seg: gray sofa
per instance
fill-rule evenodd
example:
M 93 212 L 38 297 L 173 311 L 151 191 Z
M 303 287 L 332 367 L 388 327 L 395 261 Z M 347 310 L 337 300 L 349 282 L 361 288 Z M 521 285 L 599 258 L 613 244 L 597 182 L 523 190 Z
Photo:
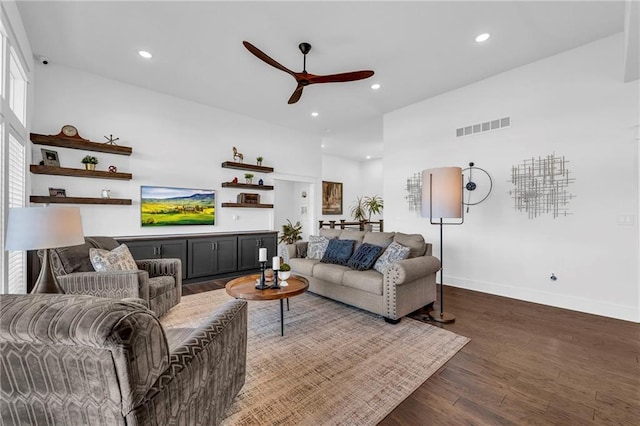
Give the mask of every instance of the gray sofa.
M 52 294 L 2 295 L 0 299 L 0 358 L 2 369 L 1 380 L 0 424 L 7 425 L 188 425 L 216 425 L 223 419 L 226 409 L 244 384 L 246 371 L 247 305 L 245 301 L 233 300 L 219 307 L 197 328 L 163 329 L 156 315 L 139 304 L 92 296 Z
M 386 247 L 393 241 L 411 248 L 410 257 L 392 264 L 383 274 L 373 269 L 362 271 L 353 270 L 346 266 L 324 263 L 318 260 L 300 257 L 301 252 L 293 245 L 287 246 L 290 267 L 293 273 L 305 277 L 309 282 L 309 291 L 383 316 L 387 322 L 397 322 L 404 316 L 422 307 L 433 303 L 436 299 L 436 274 L 440 269 L 440 261 L 431 255 L 431 244 L 425 242 L 421 235 L 390 232 L 374 232 L 332 229 L 321 229 L 319 233 L 323 237 L 355 240 L 356 248 L 359 244 L 366 243 Z

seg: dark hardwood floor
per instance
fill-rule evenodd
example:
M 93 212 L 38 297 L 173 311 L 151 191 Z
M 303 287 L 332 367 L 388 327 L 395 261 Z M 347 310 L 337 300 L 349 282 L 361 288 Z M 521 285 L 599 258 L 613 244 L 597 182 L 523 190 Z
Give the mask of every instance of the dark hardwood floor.
M 430 323 L 470 338 L 470 342 L 381 422 L 384 426 L 407 425 L 503 425 L 640 425 L 640 325 L 456 288 L 445 287 L 445 311 L 457 316 L 453 324 Z M 184 286 L 183 295 L 223 288 L 226 279 Z M 411 317 L 427 321 L 425 312 L 416 312 Z

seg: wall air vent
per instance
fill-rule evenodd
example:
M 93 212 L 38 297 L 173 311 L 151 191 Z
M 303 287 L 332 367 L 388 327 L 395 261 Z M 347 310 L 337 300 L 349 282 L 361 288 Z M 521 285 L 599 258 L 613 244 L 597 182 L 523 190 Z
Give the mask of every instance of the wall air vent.
M 498 119 L 492 120 L 481 123 L 466 126 L 456 129 L 456 137 L 468 136 L 489 131 L 493 131 L 507 127 L 510 127 L 510 117 L 506 117 Z

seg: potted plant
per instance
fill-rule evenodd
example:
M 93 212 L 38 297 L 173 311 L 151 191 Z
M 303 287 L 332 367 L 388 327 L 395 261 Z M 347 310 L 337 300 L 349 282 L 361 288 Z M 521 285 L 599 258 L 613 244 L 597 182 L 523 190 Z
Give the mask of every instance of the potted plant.
M 256 159 L 257 161 L 257 165 L 260 166 L 262 165 L 263 158 L 262 156 L 258 156 Z
M 302 239 L 301 232 L 302 234 L 302 226 L 298 220 L 294 226 L 289 219 L 287 219 L 287 224 L 282 225 L 282 234 L 280 237 L 279 242 L 289 245 L 294 244 Z
M 279 274 L 279 278 L 283 281 L 285 281 L 290 277 L 291 273 L 291 268 L 289 264 L 285 263 L 281 263 L 280 268 Z
M 370 221 L 372 214 L 381 214 L 384 206 L 382 197 L 375 195 L 371 197 L 368 196 L 364 198 L 364 205 L 366 209 L 368 214 L 367 221 Z
M 85 165 L 86 170 L 95 170 L 95 167 L 97 163 L 98 165 L 98 160 L 95 156 L 87 155 L 80 161 Z
M 249 184 L 251 184 L 254 176 L 252 173 L 245 173 L 244 175 L 246 183 Z
M 364 197 L 360 196 L 362 197 L 357 197 L 355 204 L 351 206 L 350 213 L 354 220 L 360 222 L 365 221 L 367 216 L 367 210 L 365 202 Z

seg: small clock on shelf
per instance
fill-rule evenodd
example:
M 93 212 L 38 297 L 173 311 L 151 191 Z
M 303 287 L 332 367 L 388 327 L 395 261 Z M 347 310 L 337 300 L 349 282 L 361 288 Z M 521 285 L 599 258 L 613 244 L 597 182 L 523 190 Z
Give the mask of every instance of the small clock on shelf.
M 72 125 L 67 124 L 63 126 L 62 127 L 60 132 L 57 136 L 61 137 L 70 138 L 81 140 L 88 140 L 86 139 L 85 139 L 80 136 L 76 127 Z

